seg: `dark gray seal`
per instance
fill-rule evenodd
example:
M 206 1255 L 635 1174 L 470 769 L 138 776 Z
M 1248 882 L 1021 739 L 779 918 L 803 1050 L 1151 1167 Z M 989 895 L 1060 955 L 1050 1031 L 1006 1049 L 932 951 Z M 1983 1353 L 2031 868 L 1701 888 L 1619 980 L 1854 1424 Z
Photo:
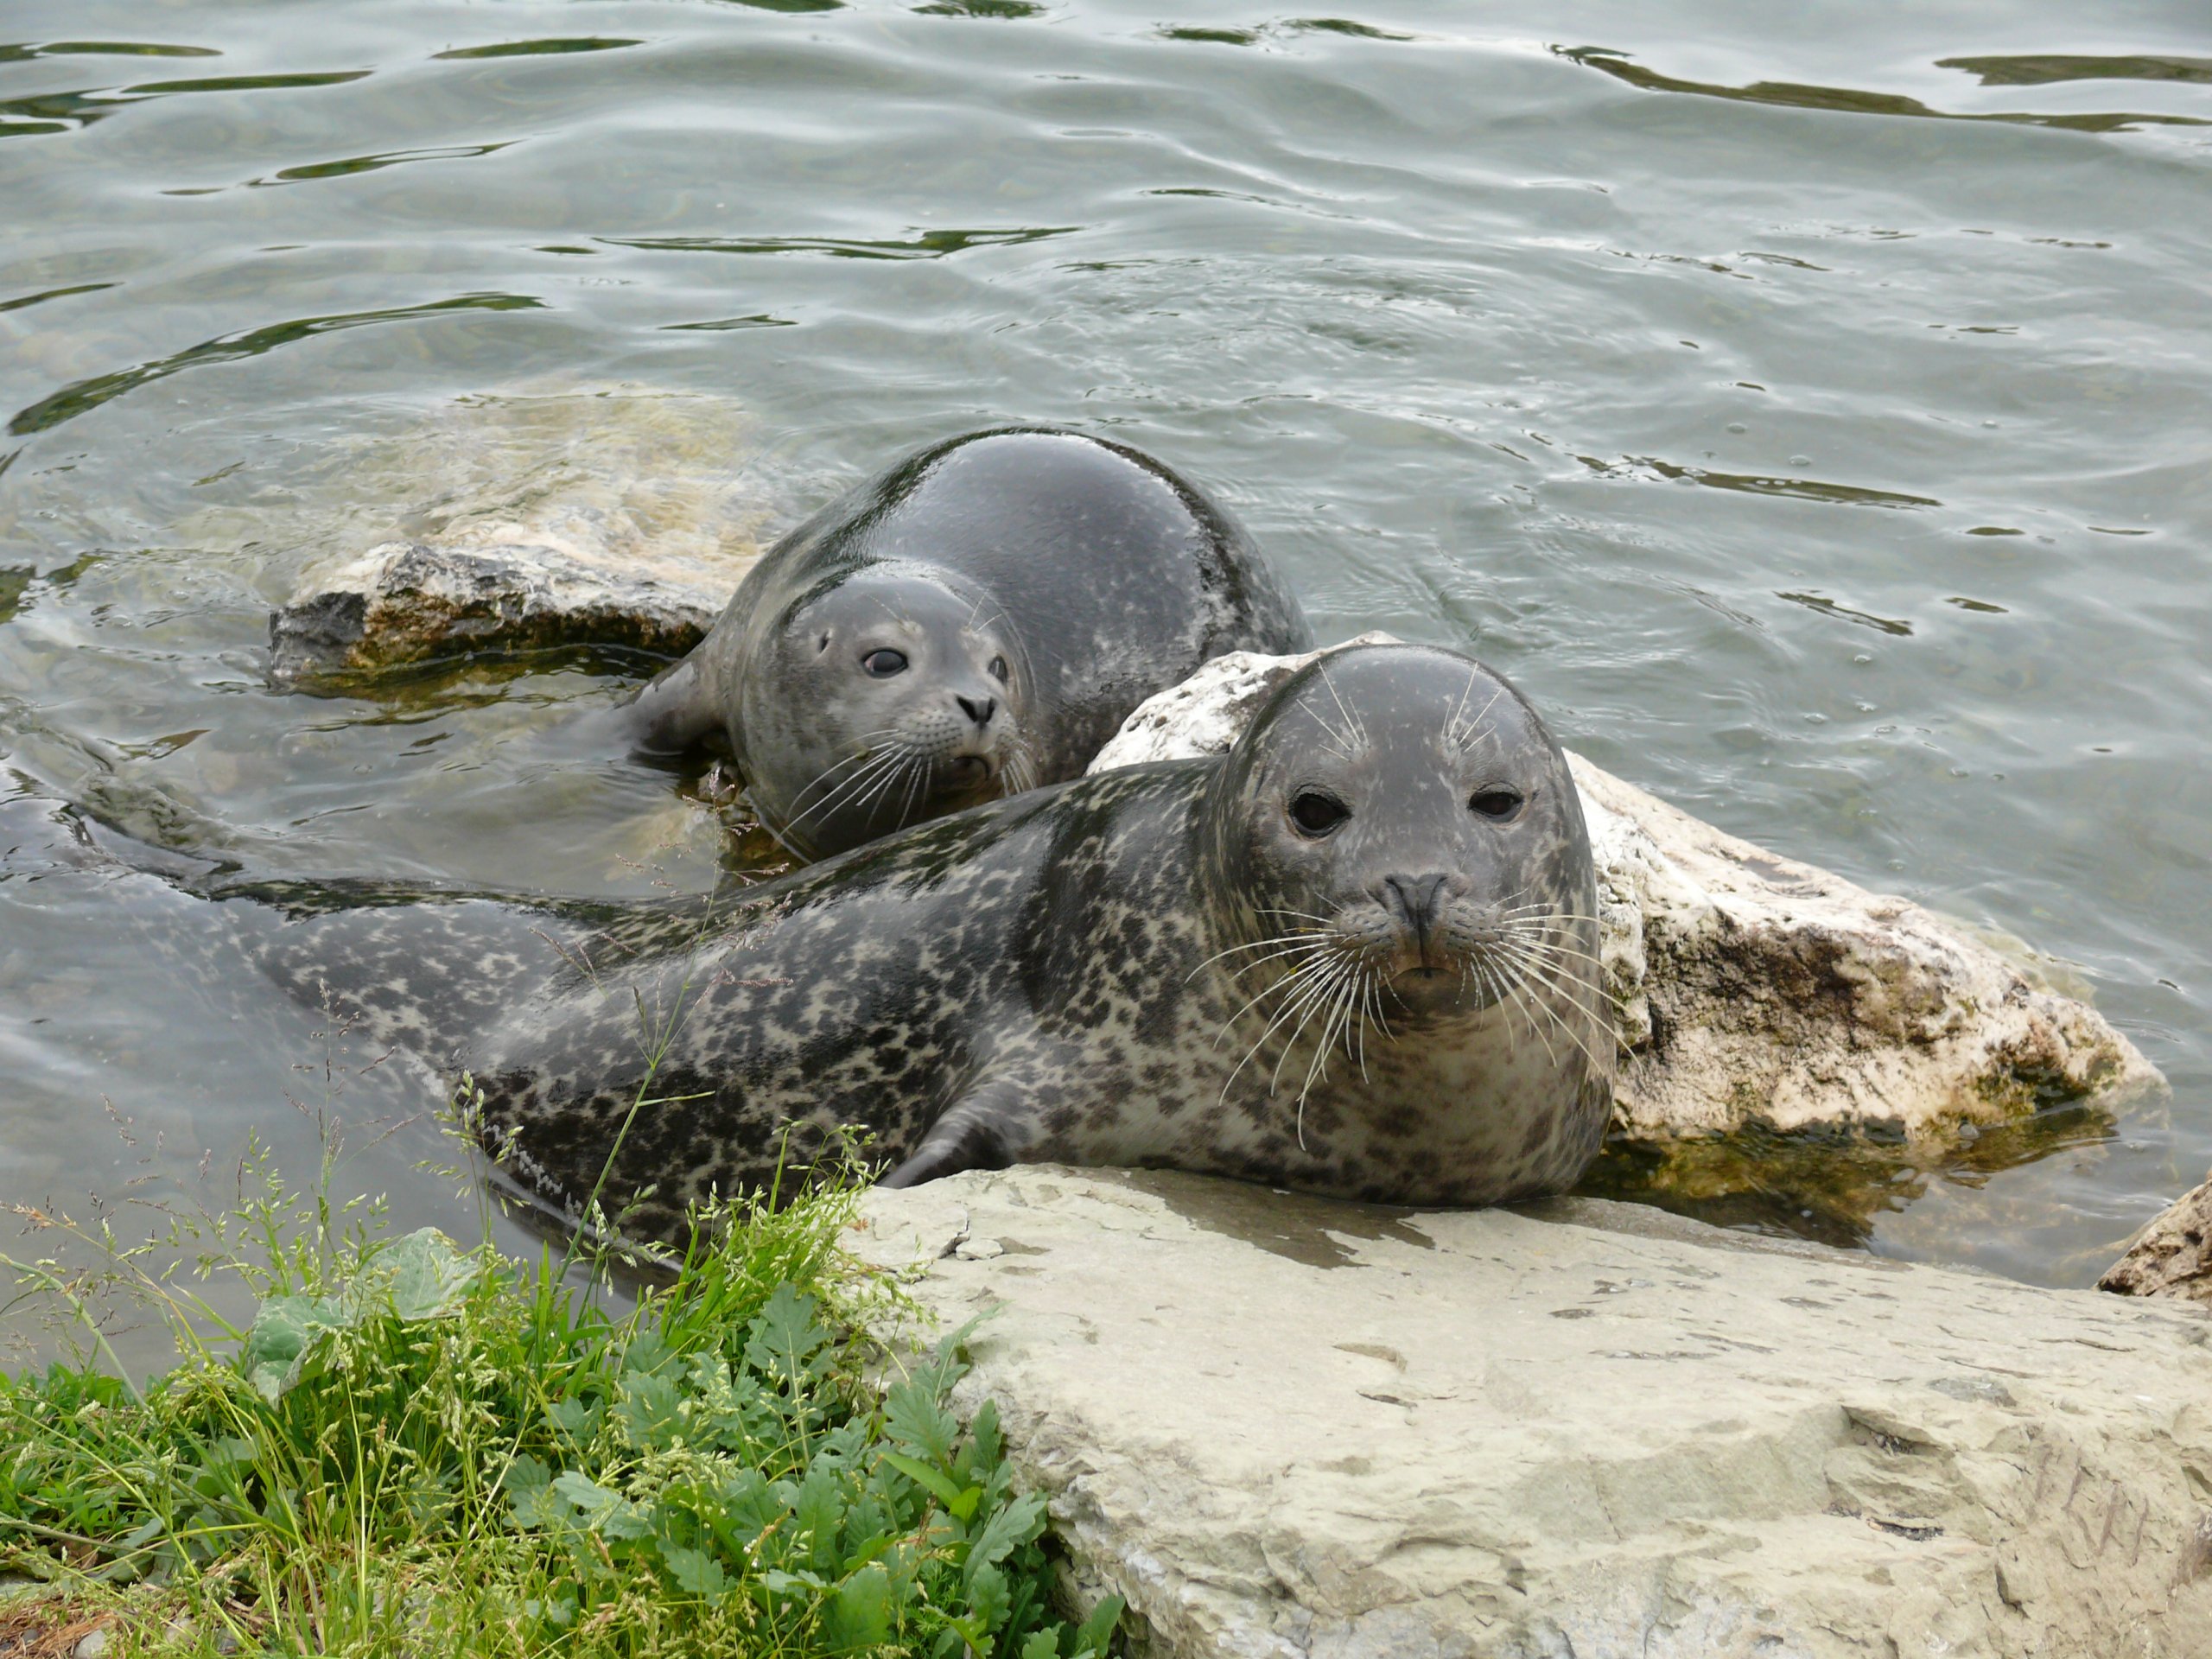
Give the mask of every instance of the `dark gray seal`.
M 631 1228 L 673 1236 L 690 1204 L 766 1185 L 785 1151 L 803 1164 L 848 1130 L 867 1134 L 896 1185 L 1014 1161 L 1170 1166 L 1373 1201 L 1478 1205 L 1568 1186 L 1596 1152 L 1610 1112 L 1614 1052 L 1610 1007 L 1598 983 L 1595 881 L 1579 799 L 1560 753 L 1535 712 L 1503 680 L 1464 657 L 1419 646 L 1368 646 L 1318 659 L 1277 690 L 1229 754 L 1116 770 L 940 819 L 750 891 L 707 917 L 661 906 L 556 917 L 486 902 L 359 912 L 283 931 L 269 959 L 311 1001 L 324 985 L 366 1019 L 372 1039 L 437 1048 L 473 1073 L 488 1137 L 524 1180 L 572 1211 L 599 1188 Z
M 1235 520 L 1172 470 L 1136 449 L 1071 432 L 1027 429 L 972 434 L 918 452 L 851 492 L 779 541 L 752 569 L 708 638 L 639 694 L 627 717 L 632 738 L 645 749 L 678 753 L 715 737 L 728 743 L 754 809 L 778 838 L 806 856 L 825 856 L 899 827 L 1036 785 L 1075 778 L 1141 701 L 1185 679 L 1207 658 L 1240 649 L 1280 655 L 1311 648 L 1301 610 Z

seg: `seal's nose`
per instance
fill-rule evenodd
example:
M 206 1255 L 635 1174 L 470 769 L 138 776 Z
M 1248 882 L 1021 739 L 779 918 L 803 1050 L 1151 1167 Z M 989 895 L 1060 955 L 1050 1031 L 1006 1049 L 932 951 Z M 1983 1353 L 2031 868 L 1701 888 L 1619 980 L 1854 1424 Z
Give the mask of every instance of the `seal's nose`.
M 996 698 L 987 696 L 979 699 L 956 694 L 956 701 L 978 728 L 988 727 L 995 709 Z
M 1416 876 L 1395 875 L 1386 876 L 1384 885 L 1389 895 L 1389 903 L 1414 931 L 1418 943 L 1425 953 L 1428 940 L 1440 918 L 1446 886 L 1449 878 L 1446 874 L 1438 873 Z

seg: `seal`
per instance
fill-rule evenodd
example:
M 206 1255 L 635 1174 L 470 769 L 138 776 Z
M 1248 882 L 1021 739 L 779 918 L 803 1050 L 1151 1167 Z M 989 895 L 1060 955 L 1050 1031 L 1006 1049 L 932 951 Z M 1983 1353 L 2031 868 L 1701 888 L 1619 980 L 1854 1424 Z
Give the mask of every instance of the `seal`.
M 303 997 L 327 991 L 367 1021 L 372 1040 L 439 1046 L 472 1076 L 487 1138 L 521 1179 L 575 1216 L 596 1192 L 627 1230 L 680 1237 L 688 1206 L 774 1182 L 782 1156 L 807 1162 L 852 1130 L 868 1135 L 894 1186 L 1017 1161 L 1169 1166 L 1372 1201 L 1477 1205 L 1562 1189 L 1592 1158 L 1610 1115 L 1614 1055 L 1610 1006 L 1598 984 L 1596 887 L 1580 803 L 1562 756 L 1533 709 L 1497 674 L 1447 651 L 1397 645 L 1355 648 L 1313 661 L 1279 688 L 1226 755 L 1139 765 L 1022 794 L 923 825 L 746 892 L 708 916 L 662 903 L 548 914 L 486 901 L 359 910 L 281 931 L 269 965 Z
M 834 503 L 779 540 L 747 574 L 721 620 L 693 651 L 642 690 L 625 715 L 631 741 L 648 752 L 680 753 L 714 740 L 727 745 L 761 820 L 795 853 L 823 857 L 901 826 L 1077 774 L 1136 705 L 1224 652 L 1311 649 L 1302 611 L 1240 526 L 1194 486 L 1156 460 L 1125 445 L 1052 429 L 1013 429 L 964 435 L 913 454 Z

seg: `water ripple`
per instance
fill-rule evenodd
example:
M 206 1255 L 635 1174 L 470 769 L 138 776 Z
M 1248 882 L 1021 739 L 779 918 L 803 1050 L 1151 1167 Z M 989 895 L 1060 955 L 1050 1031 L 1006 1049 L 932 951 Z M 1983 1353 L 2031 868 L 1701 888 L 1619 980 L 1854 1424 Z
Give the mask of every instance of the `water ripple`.
M 167 96 L 310 88 L 341 85 L 365 79 L 372 70 L 214 78 L 144 83 L 120 89 L 92 88 L 41 94 L 0 102 L 0 137 L 37 136 L 73 130 L 90 125 L 133 105 Z
M 2017 111 L 1968 112 L 1937 110 L 1908 96 L 1849 88 L 1764 80 L 1735 86 L 1670 77 L 1636 62 L 1628 54 L 1599 47 L 1554 47 L 1558 55 L 1588 68 L 1595 69 L 1641 90 L 1685 94 L 1822 111 L 2030 125 L 2097 133 L 2134 131 L 2139 125 L 2212 126 L 2212 118 L 2147 111 L 2051 113 Z M 1950 60 L 1946 62 L 1960 67 L 1997 60 Z M 2194 79 L 2196 76 L 2174 75 L 2139 79 Z M 2045 84 L 2042 81 L 1989 82 L 1984 84 Z M 2005 61 L 2050 63 L 2053 60 L 2012 60 Z
M 734 238 L 709 237 L 594 238 L 602 245 L 644 251 L 746 255 L 821 254 L 841 258 L 879 260 L 937 259 L 982 247 L 1012 246 L 1076 233 L 1081 226 L 1051 226 L 1029 228 L 931 230 L 904 238 L 861 239 L 810 237 Z
M 639 39 L 608 37 L 563 37 L 527 40 L 447 50 L 433 54 L 433 60 L 467 60 L 499 59 L 518 56 L 558 55 L 616 50 L 644 44 Z
M 542 308 L 543 302 L 531 296 L 497 293 L 467 295 L 433 302 L 293 320 L 215 337 L 179 353 L 126 369 L 78 381 L 20 410 L 9 423 L 8 433 L 19 436 L 41 432 L 82 415 L 145 385 L 190 369 L 257 357 L 296 341 L 346 329 L 461 311 L 501 311 Z

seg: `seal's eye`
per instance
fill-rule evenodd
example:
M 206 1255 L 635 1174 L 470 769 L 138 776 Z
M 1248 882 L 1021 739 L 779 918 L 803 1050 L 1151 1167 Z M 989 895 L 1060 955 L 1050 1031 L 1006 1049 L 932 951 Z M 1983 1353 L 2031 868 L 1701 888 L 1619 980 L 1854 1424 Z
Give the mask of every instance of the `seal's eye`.
M 992 677 L 1003 683 L 1008 680 L 1008 666 L 1003 656 L 995 656 L 989 664 L 988 671 Z
M 861 664 L 865 671 L 873 677 L 890 677 L 905 671 L 908 665 L 907 658 L 902 652 L 887 648 L 873 651 L 862 658 Z
M 1524 797 L 1509 787 L 1482 789 L 1471 797 L 1469 803 L 1471 810 L 1479 816 L 1497 822 L 1507 822 L 1516 817 L 1524 803 Z
M 1289 812 L 1294 824 L 1300 833 L 1309 837 L 1317 838 L 1328 835 L 1351 816 L 1350 809 L 1337 799 L 1318 791 L 1308 791 L 1299 793 L 1290 803 Z
M 819 636 L 817 645 L 817 653 L 826 652 L 830 643 L 831 635 L 826 632 Z

